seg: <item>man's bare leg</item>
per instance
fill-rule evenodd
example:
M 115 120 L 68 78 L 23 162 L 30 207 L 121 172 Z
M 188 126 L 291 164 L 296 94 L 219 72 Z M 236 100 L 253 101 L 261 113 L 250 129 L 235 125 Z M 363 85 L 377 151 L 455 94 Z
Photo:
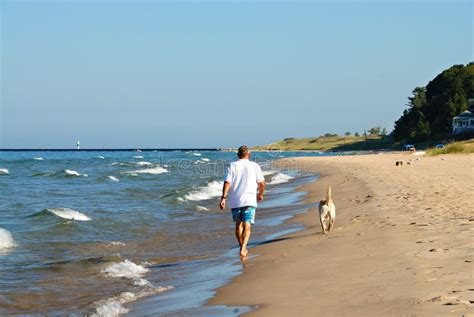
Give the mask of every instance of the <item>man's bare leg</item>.
M 243 235 L 244 223 L 239 221 L 239 222 L 236 223 L 235 232 L 236 237 L 239 244 L 240 249 L 241 248 L 243 243 Z
M 251 224 L 248 222 L 242 222 L 243 224 L 243 239 L 241 247 L 240 256 L 245 257 L 246 257 L 248 253 L 247 246 L 251 233 Z

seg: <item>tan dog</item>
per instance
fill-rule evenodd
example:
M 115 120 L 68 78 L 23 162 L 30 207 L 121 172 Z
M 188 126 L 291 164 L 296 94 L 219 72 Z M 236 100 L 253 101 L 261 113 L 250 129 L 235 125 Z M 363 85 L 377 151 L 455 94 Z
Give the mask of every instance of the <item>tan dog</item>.
M 330 232 L 333 228 L 336 215 L 336 208 L 334 203 L 331 197 L 331 187 L 329 186 L 328 185 L 327 196 L 325 200 L 321 200 L 319 204 L 319 214 L 322 228 L 322 232 L 325 234 Z

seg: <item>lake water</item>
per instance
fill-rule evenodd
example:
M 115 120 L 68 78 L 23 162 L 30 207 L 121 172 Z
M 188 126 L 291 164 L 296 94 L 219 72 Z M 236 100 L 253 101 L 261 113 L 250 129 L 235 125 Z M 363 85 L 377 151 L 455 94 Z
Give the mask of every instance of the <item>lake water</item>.
M 80 152 L 0 152 L 0 315 L 46 314 L 50 316 L 78 315 L 115 316 L 119 314 L 187 316 L 206 315 L 238 315 L 252 308 L 246 307 L 202 307 L 213 294 L 214 290 L 242 271 L 229 210 L 221 212 L 217 206 L 221 194 L 223 173 L 227 164 L 236 158 L 234 153 L 212 151 Z M 280 153 L 253 153 L 252 158 L 262 166 L 268 186 L 265 200 L 259 207 L 251 241 L 255 245 L 300 228 L 294 224 L 285 224 L 285 220 L 308 207 L 301 204 L 302 194 L 294 191 L 298 186 L 315 180 L 317 176 L 303 174 L 295 169 L 282 171 L 275 167 L 274 160 L 284 157 L 321 154 L 315 153 Z

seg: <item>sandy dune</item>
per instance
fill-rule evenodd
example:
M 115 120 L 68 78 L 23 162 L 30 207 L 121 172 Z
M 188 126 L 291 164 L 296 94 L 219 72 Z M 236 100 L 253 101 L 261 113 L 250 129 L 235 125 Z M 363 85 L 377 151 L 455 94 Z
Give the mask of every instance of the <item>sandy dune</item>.
M 306 225 L 308 229 L 251 249 L 251 253 L 262 255 L 244 262 L 244 273 L 219 291 L 209 304 L 247 305 L 258 306 L 250 315 L 261 316 L 437 316 L 449 315 L 458 316 L 474 315 L 474 229 L 474 155 L 459 155 L 428 157 L 400 153 L 394 154 L 287 159 L 280 162 L 284 166 L 321 173 L 321 179 L 303 189 L 308 192 L 307 202 L 315 202 L 324 197 L 327 185 L 331 184 L 337 209 L 335 229 L 330 235 L 322 235 L 315 208 L 292 220 Z M 404 162 L 403 166 L 396 166 L 396 160 Z

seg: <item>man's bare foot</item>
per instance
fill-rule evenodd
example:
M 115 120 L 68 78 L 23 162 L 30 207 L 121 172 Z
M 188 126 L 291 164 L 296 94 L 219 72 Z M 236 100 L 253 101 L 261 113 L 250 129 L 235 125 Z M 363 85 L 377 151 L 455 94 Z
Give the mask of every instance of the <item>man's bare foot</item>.
M 241 257 L 246 257 L 248 254 L 248 250 L 246 249 L 241 249 L 240 254 Z

